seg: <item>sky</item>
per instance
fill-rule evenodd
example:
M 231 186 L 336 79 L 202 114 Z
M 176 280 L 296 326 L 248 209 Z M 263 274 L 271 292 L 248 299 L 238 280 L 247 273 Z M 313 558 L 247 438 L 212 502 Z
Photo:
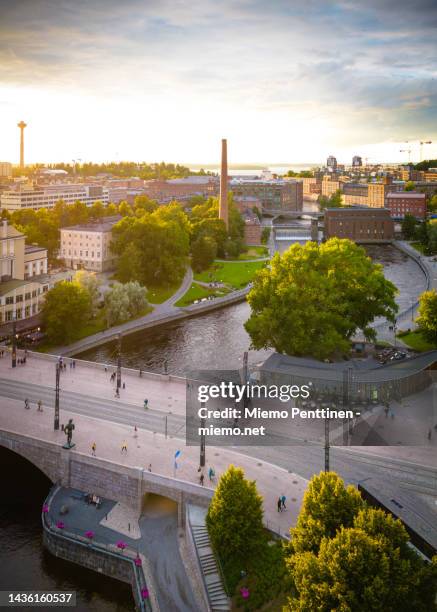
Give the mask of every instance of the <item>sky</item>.
M 328 154 L 336 155 L 339 161 L 348 164 L 355 153 L 372 162 L 407 162 L 409 148 L 412 161 L 420 161 L 420 139 L 434 142 L 423 146 L 423 158 L 437 157 L 437 0 L 368 0 L 364 1 L 294 0 L 29 0 L 0 0 L 0 161 L 19 162 L 19 120 L 25 120 L 25 163 L 127 160 L 210 164 L 219 161 L 221 138 L 227 138 L 229 163 L 285 164 L 323 162 Z

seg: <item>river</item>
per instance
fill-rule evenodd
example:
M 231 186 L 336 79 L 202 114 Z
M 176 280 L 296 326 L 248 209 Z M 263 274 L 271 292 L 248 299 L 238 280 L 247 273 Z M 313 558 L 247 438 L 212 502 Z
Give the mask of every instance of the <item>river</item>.
M 176 374 L 183 374 L 191 369 L 204 367 L 222 369 L 241 367 L 243 352 L 250 349 L 250 339 L 244 328 L 244 323 L 250 315 L 250 308 L 247 303 L 240 303 L 221 310 L 217 310 L 204 315 L 141 331 L 123 338 L 122 347 L 122 362 L 124 366 L 162 373 L 164 369 L 164 360 L 168 361 L 168 372 Z M 411 259 L 391 245 L 373 245 L 365 248 L 374 261 L 383 265 L 385 276 L 399 288 L 397 299 L 400 312 L 410 307 L 416 296 L 426 289 L 425 277 L 418 265 Z M 79 354 L 78 358 L 106 363 L 116 364 L 116 345 L 114 341 Z M 252 363 L 263 360 L 271 352 L 267 351 L 250 351 L 249 356 Z

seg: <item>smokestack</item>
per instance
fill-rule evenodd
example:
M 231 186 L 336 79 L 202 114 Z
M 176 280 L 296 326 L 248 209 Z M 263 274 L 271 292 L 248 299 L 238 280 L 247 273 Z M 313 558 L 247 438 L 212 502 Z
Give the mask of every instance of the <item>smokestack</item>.
M 24 121 L 19 121 L 21 122 L 16 125 L 20 128 L 20 169 L 23 170 L 24 168 L 24 128 L 28 126 L 27 125 Z
M 227 140 L 222 138 L 221 166 L 220 183 L 219 215 L 219 218 L 224 221 L 227 229 L 229 228 L 228 211 L 228 200 L 227 196 L 228 188 L 228 178 L 227 155 Z

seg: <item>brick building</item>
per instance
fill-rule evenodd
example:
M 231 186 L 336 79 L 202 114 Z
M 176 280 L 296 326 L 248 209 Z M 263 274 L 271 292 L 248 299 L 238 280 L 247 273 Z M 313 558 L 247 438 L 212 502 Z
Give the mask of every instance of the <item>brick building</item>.
M 391 192 L 387 194 L 386 201 L 386 206 L 390 211 L 392 218 L 397 219 L 403 219 L 407 213 L 419 219 L 424 219 L 426 216 L 426 194 L 417 192 L 399 192 L 395 193 Z
M 326 209 L 324 219 L 324 237 L 327 239 L 334 237 L 350 239 L 357 243 L 385 243 L 394 240 L 394 222 L 388 209 L 384 208 L 358 207 L 338 208 Z
M 236 199 L 244 197 L 254 197 L 261 201 L 263 210 L 283 211 L 281 210 L 300 211 L 303 207 L 303 181 L 275 179 L 270 180 L 256 179 L 232 179 L 229 184 L 229 188 Z
M 249 209 L 245 209 L 247 210 L 243 214 L 243 218 L 245 223 L 244 232 L 244 240 L 247 246 L 254 246 L 261 245 L 262 227 L 258 216 Z

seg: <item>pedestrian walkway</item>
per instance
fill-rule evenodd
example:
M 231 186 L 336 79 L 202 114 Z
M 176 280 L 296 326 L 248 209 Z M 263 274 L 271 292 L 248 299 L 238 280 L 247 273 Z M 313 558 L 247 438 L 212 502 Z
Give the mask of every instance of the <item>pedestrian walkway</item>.
M 130 467 L 142 467 L 147 470 L 151 463 L 151 472 L 172 478 L 175 474 L 174 458 L 177 451 L 181 451 L 177 461 L 176 479 L 199 484 L 198 466 L 199 462 L 199 447 L 187 446 L 180 439 L 170 438 L 139 428 L 135 439 L 133 427 L 70 413 L 60 409 L 60 424 L 65 423 L 73 417 L 75 425 L 73 440 L 76 446 L 72 452 L 89 455 L 92 442 L 96 441 L 99 458 L 108 460 Z M 247 478 L 256 481 L 258 489 L 264 500 L 264 517 L 266 526 L 273 531 L 284 535 L 288 534 L 290 526 L 295 524 L 299 511 L 307 482 L 304 478 L 272 464 L 241 454 L 232 449 L 207 446 L 205 474 L 212 467 L 216 475 L 212 482 L 205 477 L 205 486 L 213 490 L 221 474 L 232 464 L 244 469 Z M 65 435 L 63 431 L 53 429 L 54 409 L 47 409 L 41 413 L 34 410 L 25 411 L 22 402 L 2 397 L 2 408 L 0 420 L 0 429 L 28 435 L 43 440 L 65 444 Z M 277 513 L 276 502 L 278 495 L 285 495 L 287 499 L 287 511 Z M 128 452 L 121 454 L 120 448 L 123 441 L 127 442 Z

